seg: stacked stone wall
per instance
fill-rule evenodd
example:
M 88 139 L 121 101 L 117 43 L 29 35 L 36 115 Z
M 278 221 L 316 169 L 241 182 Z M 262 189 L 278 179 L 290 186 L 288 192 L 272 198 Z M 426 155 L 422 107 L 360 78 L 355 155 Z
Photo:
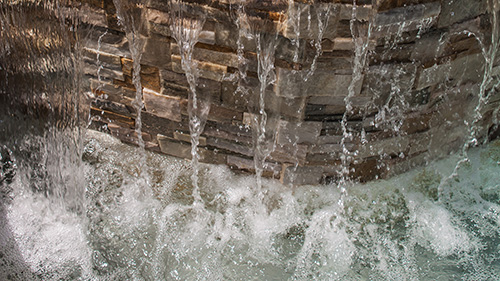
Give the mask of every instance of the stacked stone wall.
M 228 165 L 237 170 L 254 171 L 255 122 L 264 109 L 268 117 L 266 138 L 272 144 L 263 175 L 279 178 L 285 183 L 310 184 L 336 180 L 344 174 L 361 181 L 390 176 L 462 148 L 467 141 L 482 140 L 495 133 L 500 101 L 498 87 L 500 71 L 500 54 L 493 55 L 493 42 L 498 40 L 497 18 L 500 5 L 491 0 L 400 0 L 352 1 L 345 0 L 323 1 L 283 1 L 188 0 L 182 2 L 182 18 L 204 18 L 204 25 L 193 52 L 199 74 L 196 93 L 211 104 L 204 130 L 200 138 L 199 153 L 202 162 Z M 143 89 L 142 134 L 147 149 L 189 159 L 191 155 L 188 106 L 189 85 L 181 64 L 179 45 L 172 35 L 171 1 L 152 0 L 145 3 L 135 3 L 133 9 L 142 23 L 137 35 L 144 40 L 141 62 L 141 80 Z M 118 21 L 115 6 L 111 0 L 85 0 L 72 4 L 86 15 L 81 22 L 92 30 L 83 47 L 84 69 L 93 98 L 92 107 L 92 126 L 109 132 L 126 142 L 137 143 L 135 131 L 136 114 L 133 105 L 136 93 L 132 79 L 133 63 L 126 35 Z M 260 108 L 259 56 L 263 55 L 257 43 L 257 36 L 273 48 L 273 82 L 264 89 L 264 108 Z M 350 169 L 342 171 L 344 165 Z

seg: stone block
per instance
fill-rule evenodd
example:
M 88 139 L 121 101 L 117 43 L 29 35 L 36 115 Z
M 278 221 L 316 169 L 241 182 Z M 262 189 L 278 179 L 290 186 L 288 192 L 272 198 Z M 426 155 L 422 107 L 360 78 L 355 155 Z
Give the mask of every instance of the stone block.
M 181 122 L 180 102 L 180 98 L 176 97 L 171 97 L 162 95 L 145 89 L 143 92 L 143 97 L 146 110 L 160 117 L 166 118 L 177 122 Z
M 347 97 L 349 86 L 353 83 L 352 79 L 352 75 L 344 75 L 332 73 L 331 71 L 316 71 L 305 83 L 303 79 L 305 73 L 296 71 L 279 68 L 277 68 L 277 81 L 275 85 L 275 91 L 277 95 L 289 98 L 305 97 L 310 96 L 326 96 L 330 97 L 339 96 Z M 354 82 L 353 90 L 355 95 L 360 94 L 362 83 L 362 79 Z
M 396 156 L 403 152 L 408 151 L 410 141 L 408 136 L 395 136 L 395 137 L 367 143 L 366 145 L 359 148 L 359 152 L 357 157 L 362 159 L 372 157 L 376 157 L 382 155 L 387 155 Z
M 323 40 L 322 43 L 322 50 L 323 52 L 344 51 L 354 51 L 355 47 L 354 42 L 352 38 L 335 38 L 332 40 Z
M 130 89 L 121 87 L 115 84 L 110 83 L 106 81 L 99 81 L 95 79 L 91 79 L 91 88 L 93 93 L 99 98 L 116 102 L 129 106 L 131 106 L 130 102 L 134 99 L 136 94 L 135 91 Z
M 271 152 L 270 157 L 271 160 L 276 162 L 283 163 L 287 163 L 303 165 L 305 164 L 306 158 L 308 151 L 308 145 L 295 144 L 277 144 L 273 151 Z
M 136 114 L 131 108 L 124 105 L 120 103 L 108 100 L 100 99 L 101 98 L 96 98 L 92 100 L 91 106 L 97 109 L 99 109 L 116 113 L 124 116 L 131 117 L 133 118 Z
M 147 39 L 142 54 L 141 63 L 146 65 L 155 66 L 159 68 L 164 68 L 168 66 L 170 62 L 171 56 L 170 44 L 170 40 L 162 36 L 155 34 L 151 34 Z
M 317 144 L 312 146 L 310 150 L 311 154 L 317 154 L 338 153 L 342 153 L 344 149 L 344 147 L 349 151 L 353 151 L 358 147 L 356 144 L 352 143 L 345 143 L 343 147 L 340 143 L 331 143 L 329 144 Z
M 198 43 L 193 51 L 193 59 L 200 61 L 204 61 L 235 68 L 238 68 L 238 57 L 236 53 L 232 52 L 232 49 Z M 176 43 L 172 43 L 172 54 L 179 55 L 179 47 Z
M 410 63 L 393 63 L 395 64 L 379 65 L 372 66 L 368 69 L 368 73 L 365 75 L 365 79 L 362 91 L 362 96 L 372 96 L 376 106 L 383 106 L 391 95 L 403 96 L 409 94 L 414 86 L 417 69 L 416 64 Z
M 246 158 L 240 157 L 233 155 L 227 155 L 227 165 L 234 168 L 241 170 L 245 170 L 251 172 L 255 172 L 255 168 L 253 159 Z M 282 167 L 281 165 L 274 163 L 266 162 L 264 167 L 263 176 L 273 177 L 277 177 L 281 174 Z
M 424 133 L 420 133 L 412 134 L 410 139 L 409 145 L 409 149 L 406 156 L 410 156 L 411 157 L 414 155 L 420 154 L 423 152 L 427 151 L 430 143 L 431 137 L 428 132 L 422 132 Z
M 191 150 L 191 145 L 183 142 L 179 142 L 162 135 L 157 135 L 157 139 L 161 152 L 172 156 L 187 159 L 192 159 Z M 200 162 L 215 164 L 222 164 L 227 162 L 225 154 L 221 153 L 217 153 L 211 150 L 202 147 L 198 147 L 198 153 Z
M 248 93 L 242 92 L 237 90 L 238 85 L 233 82 L 223 81 L 221 87 L 222 85 L 221 96 L 221 106 L 231 107 L 237 110 L 241 110 L 243 111 L 247 110 L 248 106 Z
M 167 70 L 161 70 L 160 74 L 162 82 L 162 94 L 173 96 L 178 96 L 184 98 L 188 98 L 189 92 L 189 85 L 186 78 L 185 74 L 171 71 Z M 197 93 L 199 98 L 209 101 L 216 104 L 220 104 L 222 83 L 220 82 L 202 78 L 198 78 L 196 87 Z
M 423 69 L 420 73 L 416 88 L 420 89 L 445 82 L 450 80 L 454 81 L 456 85 L 464 84 L 469 82 L 476 83 L 481 82 L 484 72 L 484 57 L 479 52 L 478 54 L 474 54 L 463 56 L 447 63 L 439 64 L 434 65 L 428 68 Z
M 92 61 L 84 60 L 83 67 L 83 73 L 86 74 L 90 75 L 94 77 L 100 77 L 101 79 L 102 80 L 111 81 L 114 79 L 123 80 L 124 78 L 123 72 L 121 70 L 117 70 L 106 68 L 101 68 Z
M 346 102 L 346 96 L 336 96 L 332 97 L 310 97 L 306 106 L 306 112 L 305 114 L 307 119 L 327 120 L 331 120 L 342 119 L 344 113 L 346 109 L 346 103 L 349 102 L 352 107 L 352 111 L 355 113 L 364 112 L 373 102 L 373 97 L 367 96 L 356 96 L 350 97 Z
M 359 21 L 370 21 L 373 16 L 374 18 L 374 12 L 375 14 L 374 7 L 370 4 L 365 4 L 358 2 L 357 1 L 356 8 L 356 12 L 355 19 Z M 350 20 L 354 17 L 352 16 L 353 12 L 353 5 L 351 4 L 343 4 L 339 5 L 339 19 L 344 20 Z
M 336 166 L 340 164 L 340 157 L 338 153 L 333 153 L 317 154 L 309 153 L 306 158 L 306 165 L 317 166 Z
M 109 124 L 111 123 L 124 128 L 134 128 L 135 124 L 135 120 L 131 117 L 98 108 L 91 108 L 90 115 L 91 113 L 92 118 Z
M 161 90 L 159 71 L 158 67 L 149 66 L 141 64 L 140 77 L 141 75 L 141 83 L 143 88 L 148 88 L 156 92 L 160 92 Z M 133 61 L 129 59 L 125 58 L 121 58 L 123 73 L 129 78 L 124 80 L 132 85 Z
M 155 9 L 148 8 L 145 14 L 146 20 L 152 23 L 157 24 L 168 26 L 170 25 L 171 19 L 169 13 L 165 12 Z
M 96 8 L 89 5 L 81 5 L 78 10 L 78 19 L 83 23 L 93 26 L 106 27 L 107 25 L 107 21 L 105 12 L 103 9 L 102 5 L 100 5 Z M 60 12 L 67 18 L 71 18 L 75 11 L 68 7 L 59 7 Z
M 208 121 L 205 126 L 204 135 L 220 139 L 224 139 L 249 146 L 253 145 L 253 139 L 252 132 L 249 126 L 225 124 Z
M 208 118 L 209 120 L 224 123 L 242 122 L 243 118 L 243 113 L 242 111 L 238 111 L 225 107 L 212 104 L 210 108 L 210 113 L 209 111 Z
M 378 13 L 375 17 L 375 26 L 400 25 L 405 23 L 424 20 L 425 19 L 437 17 L 440 13 L 441 9 L 441 3 L 437 1 L 436 2 L 424 3 L 425 4 L 410 5 L 402 7 L 398 7 L 390 10 Z
M 196 65 L 199 76 L 200 77 L 211 80 L 222 82 L 227 73 L 227 66 L 212 63 L 208 62 L 196 61 Z M 181 56 L 175 55 L 171 55 L 172 63 L 172 71 L 179 73 L 184 73 L 181 62 Z
M 110 30 L 100 30 L 98 31 L 90 32 L 88 40 L 85 40 L 83 47 L 105 53 L 110 54 L 121 57 L 131 57 L 128 43 L 123 33 Z
M 181 122 L 174 121 L 166 118 L 161 117 L 151 113 L 143 111 L 142 114 L 142 122 L 143 130 L 148 132 L 154 135 L 159 134 L 167 136 L 173 138 L 174 132 L 178 131 L 185 132 L 189 132 L 189 125 L 187 120 L 182 119 Z
M 386 170 L 379 165 L 379 160 L 375 158 L 369 158 L 371 159 L 366 159 L 357 163 L 350 165 L 350 173 L 348 176 L 352 179 L 361 182 L 365 182 L 379 178 L 383 178 L 387 174 Z
M 250 157 L 253 157 L 254 153 L 253 152 L 253 147 L 247 145 L 241 144 L 223 139 L 213 138 L 209 137 L 207 140 L 207 145 L 213 147 L 214 147 L 242 155 Z
M 159 134 L 158 136 L 157 134 L 157 139 L 161 152 L 166 154 L 169 155 L 181 158 L 187 159 L 191 159 L 192 155 L 191 154 L 191 145 L 189 144 L 184 143 L 175 141 L 173 141 L 167 137 Z
M 438 23 L 438 28 L 451 26 L 452 24 L 464 21 L 468 19 L 474 18 L 486 12 L 488 5 L 488 0 L 456 0 L 454 1 L 444 1 L 441 8 L 441 12 Z
M 308 166 L 302 167 L 300 166 L 298 167 L 289 166 L 284 169 L 283 175 L 281 179 L 282 183 L 286 185 L 316 185 L 320 183 L 323 177 L 323 167 L 315 166 Z
M 330 38 L 332 39 L 336 37 L 336 24 L 339 20 L 342 5 L 320 4 L 310 5 L 312 4 L 304 3 L 294 2 L 293 6 L 286 11 L 286 18 L 283 24 L 282 31 L 283 36 L 290 38 L 299 38 L 308 40 L 312 39 L 314 40 L 318 38 L 321 32 L 323 31 L 322 38 Z
M 322 126 L 321 122 L 302 122 L 298 123 L 281 120 L 278 122 L 277 133 L 277 143 L 282 145 L 291 144 L 298 144 L 305 143 L 312 144 L 316 143 L 321 131 Z
M 411 115 L 410 115 L 405 118 L 401 127 L 401 131 L 405 132 L 407 134 L 412 134 L 416 133 L 423 132 L 429 129 L 430 125 L 430 120 L 433 116 L 433 114 L 432 113 L 422 112 L 418 112 L 418 113 Z
M 191 143 L 191 136 L 190 134 L 186 134 L 178 131 L 174 131 L 176 132 L 173 132 L 173 138 L 176 140 L 182 141 L 184 142 Z M 199 135 L 198 143 L 199 141 L 199 146 L 201 146 L 202 147 L 207 145 L 207 141 L 206 137 L 200 136 Z
M 121 60 L 119 56 L 101 51 L 89 48 L 82 48 L 82 54 L 84 57 L 84 61 L 98 65 L 103 67 L 109 69 L 121 72 Z
M 138 136 L 135 130 L 128 128 L 124 128 L 119 126 L 115 124 L 108 124 L 108 128 L 111 134 L 122 141 L 126 143 L 135 144 L 133 145 L 138 145 Z M 158 146 L 152 139 L 150 134 L 143 132 L 141 133 L 145 146 L 145 148 L 154 150 L 154 148 Z

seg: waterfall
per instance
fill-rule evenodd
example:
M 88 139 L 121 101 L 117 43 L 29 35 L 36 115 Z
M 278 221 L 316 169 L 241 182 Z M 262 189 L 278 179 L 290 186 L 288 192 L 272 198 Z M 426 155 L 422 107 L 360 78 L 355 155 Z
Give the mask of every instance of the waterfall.
M 500 240 L 500 140 L 494 140 L 499 119 L 499 59 L 500 33 L 498 0 L 411 1 L 335 1 L 331 3 L 309 3 L 293 1 L 152 1 L 128 0 L 97 1 L 0 1 L 0 275 L 0 279 L 31 280 L 435 280 L 444 279 L 485 280 L 500 279 L 498 244 Z
M 199 169 L 199 155 L 198 150 L 199 140 L 204 128 L 210 108 L 210 101 L 205 97 L 199 97 L 197 91 L 197 85 L 198 73 L 197 64 L 193 57 L 194 48 L 197 42 L 205 20 L 204 18 L 197 19 L 187 18 L 182 15 L 182 3 L 179 1 L 171 1 L 171 10 L 172 22 L 170 26 L 173 37 L 179 46 L 179 50 L 181 58 L 181 65 L 186 75 L 189 86 L 189 102 L 188 106 L 190 135 L 191 143 L 191 160 L 193 171 L 192 179 L 194 187 L 193 195 L 195 199 L 195 203 L 202 204 L 202 199 L 199 193 L 198 179 Z
M 138 5 L 141 3 L 136 3 L 132 0 L 113 0 L 119 20 L 119 22 L 122 26 L 126 34 L 133 63 L 132 72 L 132 82 L 135 88 L 135 98 L 132 104 L 136 112 L 135 125 L 135 131 L 137 135 L 138 145 L 143 149 L 145 146 L 142 134 L 142 121 L 141 117 L 144 106 L 143 99 L 143 92 L 141 80 L 141 59 L 143 52 L 145 41 L 142 37 L 141 32 L 144 32 L 144 25 L 143 16 L 141 15 L 142 11 Z

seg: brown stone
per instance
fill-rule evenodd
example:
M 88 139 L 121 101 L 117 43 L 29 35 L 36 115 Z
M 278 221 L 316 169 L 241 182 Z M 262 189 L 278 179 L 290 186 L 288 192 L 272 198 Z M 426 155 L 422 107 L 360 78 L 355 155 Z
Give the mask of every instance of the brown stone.
M 150 89 L 157 92 L 160 92 L 161 88 L 160 84 L 159 69 L 155 67 L 143 65 L 141 63 L 141 69 L 140 74 L 142 87 Z M 126 58 L 121 58 L 123 72 L 127 77 L 126 81 L 131 85 L 133 85 L 132 82 L 133 61 Z
M 157 135 L 158 144 L 162 153 L 173 156 L 186 159 L 192 159 L 191 149 L 191 145 L 181 142 L 175 141 L 165 136 L 161 135 Z M 222 164 L 227 162 L 225 154 L 221 153 L 217 153 L 211 150 L 206 149 L 198 146 L 198 153 L 200 162 L 215 164 Z
M 181 122 L 173 121 L 169 119 L 160 117 L 154 114 L 142 111 L 142 122 L 143 130 L 148 132 L 153 135 L 159 134 L 167 136 L 173 138 L 174 132 L 178 131 L 185 132 L 189 132 L 188 121 L 183 119 Z
M 101 121 L 108 123 L 113 123 L 119 126 L 127 128 L 132 128 L 135 126 L 135 122 L 132 118 L 109 111 L 97 108 L 91 108 L 91 116 L 96 117 Z
M 365 182 L 379 178 L 385 176 L 386 171 L 379 166 L 379 161 L 375 158 L 371 158 L 355 164 L 350 165 L 350 170 L 352 171 L 349 175 L 349 177 L 357 181 L 361 182 Z
M 146 65 L 153 66 L 160 68 L 167 66 L 170 62 L 171 56 L 170 44 L 170 40 L 162 36 L 156 34 L 152 34 L 147 38 L 142 54 L 141 63 Z
M 149 91 L 143 90 L 143 97 L 146 110 L 160 117 L 166 118 L 177 122 L 181 122 L 180 102 L 180 98 L 174 97 L 170 97 L 162 95 Z
M 200 77 L 211 80 L 221 82 L 227 73 L 227 66 L 207 62 L 195 61 L 196 65 L 199 76 Z M 172 55 L 172 70 L 178 73 L 184 73 L 181 62 L 181 56 L 176 55 Z

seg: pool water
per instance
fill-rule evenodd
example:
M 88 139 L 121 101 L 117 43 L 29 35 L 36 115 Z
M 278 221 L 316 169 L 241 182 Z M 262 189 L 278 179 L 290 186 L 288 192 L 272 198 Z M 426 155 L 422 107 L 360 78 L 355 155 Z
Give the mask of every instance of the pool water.
M 89 130 L 84 144 L 83 163 L 67 161 L 49 161 L 51 152 L 59 148 L 43 137 L 25 136 L 18 144 L 16 173 L 11 182 L 2 182 L 2 219 L 0 230 L 2 279 L 65 280 L 500 280 L 500 140 L 469 151 L 469 161 L 458 169 L 458 175 L 450 176 L 461 156 L 454 155 L 387 180 L 379 180 L 364 184 L 349 183 L 344 194 L 336 185 L 287 187 L 275 180 L 263 179 L 261 190 L 257 189 L 255 176 L 235 174 L 224 166 L 200 165 L 200 182 L 201 202 L 194 199 L 190 162 L 144 151 L 122 143 L 108 135 Z M 21 161 L 22 155 L 29 155 L 30 161 Z M 56 178 L 53 171 L 59 171 Z

